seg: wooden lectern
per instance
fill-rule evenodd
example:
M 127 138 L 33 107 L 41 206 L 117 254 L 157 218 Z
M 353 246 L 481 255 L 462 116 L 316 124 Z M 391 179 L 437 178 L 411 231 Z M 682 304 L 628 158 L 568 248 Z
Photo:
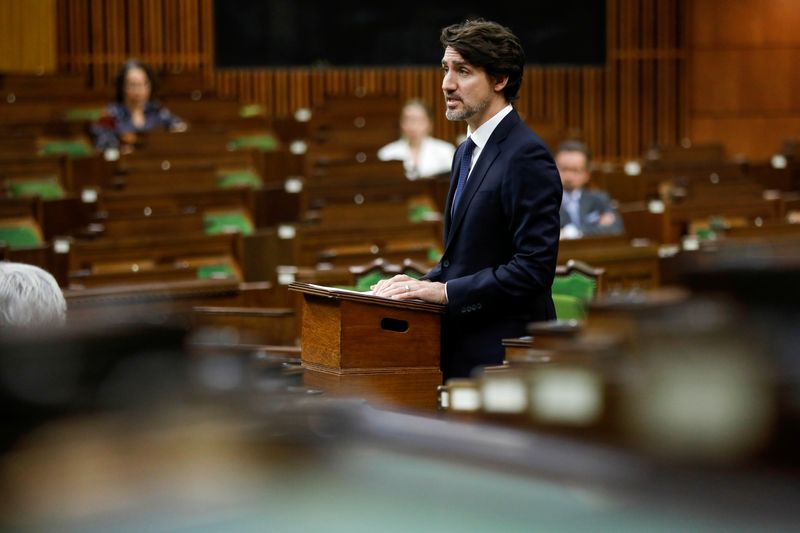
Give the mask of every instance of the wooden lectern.
M 289 285 L 289 289 L 303 293 L 301 344 L 301 358 L 306 386 L 337 394 L 362 397 L 381 407 L 398 407 L 418 409 L 435 409 L 437 400 L 437 387 L 442 381 L 440 366 L 440 316 L 445 306 L 419 301 L 398 301 L 346 290 L 296 282 Z

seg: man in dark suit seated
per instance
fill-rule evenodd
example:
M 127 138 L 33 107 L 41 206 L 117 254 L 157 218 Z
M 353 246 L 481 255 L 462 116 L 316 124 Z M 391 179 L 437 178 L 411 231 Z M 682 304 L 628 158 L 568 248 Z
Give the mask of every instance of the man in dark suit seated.
M 625 233 L 621 216 L 616 211 L 609 196 L 602 191 L 585 187 L 591 177 L 589 172 L 590 152 L 584 143 L 577 141 L 565 141 L 556 149 L 555 158 L 561 178 L 564 190 L 560 213 L 562 239 L 573 239 L 596 235 L 619 235 Z
M 541 139 L 526 126 L 512 105 L 521 86 L 525 57 L 520 41 L 510 30 L 496 23 L 478 19 L 442 29 L 441 40 L 444 49 L 442 89 L 446 100 L 446 116 L 449 120 L 466 122 L 468 139 L 456 151 L 445 212 L 445 235 L 444 252 L 438 264 L 419 281 L 401 275 L 378 283 L 373 290 L 376 295 L 397 299 L 418 299 L 446 304 L 446 311 L 442 320 L 441 366 L 444 378 L 469 376 L 476 366 L 501 364 L 504 353 L 501 339 L 525 335 L 528 322 L 555 319 L 555 311 L 551 293 L 557 258 L 559 234 L 559 208 L 562 196 L 562 187 L 553 158 Z

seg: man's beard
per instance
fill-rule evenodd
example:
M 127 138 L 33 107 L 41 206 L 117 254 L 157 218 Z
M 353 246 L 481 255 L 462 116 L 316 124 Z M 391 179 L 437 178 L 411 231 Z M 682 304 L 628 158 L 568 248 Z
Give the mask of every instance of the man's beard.
M 451 121 L 459 121 L 468 119 L 488 108 L 490 101 L 491 100 L 487 99 L 480 102 L 475 106 L 468 106 L 461 100 L 463 106 L 463 110 L 450 109 L 446 109 L 446 118 Z

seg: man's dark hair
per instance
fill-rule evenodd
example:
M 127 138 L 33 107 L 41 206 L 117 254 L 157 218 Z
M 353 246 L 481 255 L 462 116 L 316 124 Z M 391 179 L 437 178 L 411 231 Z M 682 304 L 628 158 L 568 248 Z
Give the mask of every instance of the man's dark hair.
M 519 90 L 522 82 L 525 63 L 525 54 L 520 41 L 512 31 L 506 27 L 494 22 L 481 19 L 475 19 L 443 28 L 441 33 L 440 40 L 444 48 L 451 47 L 459 53 L 465 61 L 476 67 L 483 68 L 491 78 L 498 79 L 503 76 L 508 76 L 508 81 L 503 90 L 504 96 L 509 103 L 517 99 Z
M 562 152 L 580 152 L 585 156 L 587 169 L 591 160 L 591 152 L 586 144 L 577 140 L 566 140 L 559 144 L 555 151 L 554 156 L 556 156 Z
M 152 69 L 144 63 L 136 59 L 130 59 L 123 64 L 119 69 L 115 78 L 115 88 L 116 92 L 115 96 L 117 103 L 123 103 L 125 99 L 125 81 L 127 74 L 131 69 L 138 68 L 142 69 L 145 73 L 150 84 L 150 100 L 153 100 L 156 88 L 156 81 Z

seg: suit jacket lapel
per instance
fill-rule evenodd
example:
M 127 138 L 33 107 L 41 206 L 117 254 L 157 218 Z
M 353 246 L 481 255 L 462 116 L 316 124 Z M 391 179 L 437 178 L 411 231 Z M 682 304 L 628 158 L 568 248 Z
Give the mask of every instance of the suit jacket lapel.
M 456 232 L 466 213 L 471 202 L 481 183 L 484 179 L 490 166 L 500 152 L 498 146 L 494 143 L 487 143 L 481 152 L 480 156 L 467 181 L 462 192 L 451 223 L 446 245 L 450 242 L 451 238 Z
M 451 171 L 451 180 L 445 207 L 444 214 L 444 234 L 445 240 L 447 242 L 452 222 L 452 203 L 455 190 L 457 183 L 457 178 L 460 172 L 461 152 L 465 149 L 462 142 L 455 155 L 454 161 L 458 161 Z
M 454 188 L 453 176 L 459 176 L 460 163 L 451 175 L 451 186 L 446 207 L 445 222 L 446 241 L 445 246 L 445 252 L 457 231 L 467 211 L 471 201 L 485 177 L 492 164 L 501 151 L 499 146 L 513 126 L 520 120 L 516 110 L 512 110 L 497 126 L 479 155 L 478 160 L 467 181 L 455 212 L 451 217 L 450 213 Z
M 581 221 L 585 224 L 588 220 L 588 215 L 591 213 L 594 206 L 594 197 L 588 189 L 584 189 L 582 192 L 580 201 L 579 206 Z

